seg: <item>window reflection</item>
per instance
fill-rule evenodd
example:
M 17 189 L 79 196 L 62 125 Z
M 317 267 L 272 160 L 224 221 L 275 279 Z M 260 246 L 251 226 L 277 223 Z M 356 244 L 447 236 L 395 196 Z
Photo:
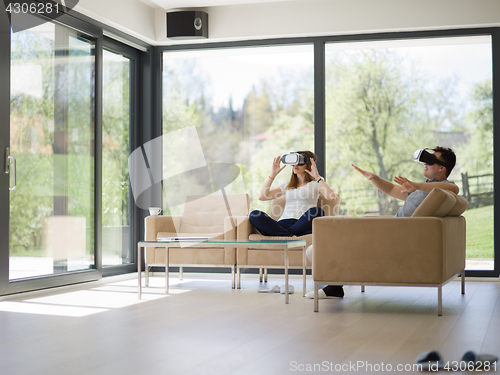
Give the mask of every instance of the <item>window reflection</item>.
M 231 191 L 232 187 L 226 188 L 226 193 L 248 193 L 253 199 L 252 206 L 266 211 L 270 206 L 269 202 L 261 202 L 256 199 L 262 185 L 270 170 L 273 158 L 293 150 L 314 149 L 313 98 L 313 45 L 308 45 L 208 50 L 181 52 L 164 52 L 163 57 L 163 134 L 195 125 L 207 163 L 234 163 L 241 169 L 246 191 Z M 288 180 L 290 173 L 290 168 L 278 175 L 275 185 Z M 167 158 L 176 157 L 170 153 L 176 147 L 166 144 L 162 156 Z M 182 207 L 163 207 L 164 213 L 181 214 Z M 204 181 L 189 181 L 196 184 Z M 169 202 L 165 196 L 163 202 Z M 242 188 L 237 184 L 236 190 Z

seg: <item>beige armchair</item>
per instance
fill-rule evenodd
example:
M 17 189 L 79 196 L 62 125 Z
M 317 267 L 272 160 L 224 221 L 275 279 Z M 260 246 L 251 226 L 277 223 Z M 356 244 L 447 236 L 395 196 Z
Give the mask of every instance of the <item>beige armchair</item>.
M 237 226 L 244 218 L 248 218 L 250 203 L 249 194 L 229 194 L 225 196 L 216 194 L 205 196 L 187 196 L 182 216 L 149 216 L 145 218 L 145 240 L 155 240 L 159 237 L 188 236 L 203 236 L 218 239 L 239 239 L 238 232 L 242 227 Z M 231 268 L 234 288 L 236 257 L 236 249 L 212 248 L 171 248 L 169 252 L 170 265 L 179 266 L 180 276 L 182 280 L 182 271 L 184 266 L 216 267 L 224 267 Z M 165 266 L 165 248 L 147 247 L 145 253 L 146 286 L 149 282 L 149 269 L 153 266 Z
M 268 249 L 258 249 L 250 247 L 248 248 L 241 248 L 237 249 L 237 284 L 239 289 L 241 286 L 241 268 L 259 268 L 260 274 L 260 282 L 263 279 L 262 270 L 264 270 L 264 281 L 267 281 L 267 268 L 274 268 L 281 269 L 285 267 L 284 262 L 283 251 Z M 238 224 L 243 228 L 239 234 L 243 235 L 247 234 L 246 238 L 254 241 L 263 240 L 285 240 L 289 239 L 306 241 L 306 246 L 310 246 L 312 242 L 312 234 L 296 237 L 274 237 L 262 235 L 258 230 L 251 225 L 249 219 L 247 218 Z M 321 194 L 318 200 L 318 206 L 324 210 L 326 216 L 333 216 L 338 214 L 340 207 L 340 198 L 338 194 L 336 199 L 332 201 L 325 199 Z M 269 216 L 276 220 L 282 215 L 285 205 L 286 200 L 284 195 L 279 198 L 272 201 L 271 209 Z M 289 251 L 289 268 L 302 269 L 303 265 L 302 255 L 302 251 Z M 311 267 L 311 263 L 307 260 L 306 267 Z
M 313 220 L 313 235 L 312 266 L 315 292 L 314 311 L 318 312 L 318 286 L 323 284 L 332 285 L 361 285 L 364 292 L 364 285 L 411 286 L 429 286 L 438 288 L 438 315 L 442 315 L 442 286 L 460 274 L 462 278 L 462 294 L 465 293 L 464 273 L 466 250 L 466 221 L 462 214 L 469 205 L 466 199 L 436 187 L 425 199 L 410 218 L 378 217 L 351 218 L 347 217 L 324 217 Z

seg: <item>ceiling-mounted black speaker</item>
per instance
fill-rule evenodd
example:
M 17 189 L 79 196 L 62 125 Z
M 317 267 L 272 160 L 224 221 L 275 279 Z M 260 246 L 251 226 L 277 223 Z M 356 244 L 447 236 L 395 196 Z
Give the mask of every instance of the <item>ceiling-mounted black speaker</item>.
M 167 12 L 167 38 L 178 39 L 185 39 L 208 38 L 208 14 L 201 11 L 176 11 L 176 12 Z

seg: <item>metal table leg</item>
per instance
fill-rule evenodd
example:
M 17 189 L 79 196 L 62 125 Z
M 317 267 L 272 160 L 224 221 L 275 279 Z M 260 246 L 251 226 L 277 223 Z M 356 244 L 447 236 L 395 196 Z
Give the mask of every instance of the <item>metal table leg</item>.
M 303 257 L 303 297 L 305 296 L 306 292 L 306 267 L 307 263 L 306 250 L 306 246 L 304 246 L 302 250 L 303 254 L 302 253 Z
M 284 252 L 285 260 L 285 303 L 288 304 L 289 302 L 289 284 L 288 269 L 289 265 L 288 252 L 288 246 L 285 246 Z
M 141 300 L 142 293 L 141 288 L 142 290 L 141 279 L 141 272 L 142 274 L 141 268 L 142 258 L 141 246 L 142 245 L 138 244 L 138 299 Z
M 165 257 L 166 255 L 165 264 L 165 290 L 168 295 L 169 291 L 169 248 L 167 247 L 165 247 Z

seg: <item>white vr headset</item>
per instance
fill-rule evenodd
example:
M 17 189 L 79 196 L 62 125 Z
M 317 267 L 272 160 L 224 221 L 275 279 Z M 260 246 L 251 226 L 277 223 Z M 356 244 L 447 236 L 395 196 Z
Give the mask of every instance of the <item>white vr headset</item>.
M 296 152 L 293 152 L 286 154 L 281 157 L 281 161 L 283 164 L 290 165 L 299 165 L 310 164 L 310 161 L 308 160 L 302 155 Z
M 414 152 L 414 161 L 424 163 L 428 165 L 438 164 L 443 166 L 451 170 L 451 169 L 448 164 L 438 159 L 435 155 L 430 153 L 426 151 L 428 149 L 420 149 Z

